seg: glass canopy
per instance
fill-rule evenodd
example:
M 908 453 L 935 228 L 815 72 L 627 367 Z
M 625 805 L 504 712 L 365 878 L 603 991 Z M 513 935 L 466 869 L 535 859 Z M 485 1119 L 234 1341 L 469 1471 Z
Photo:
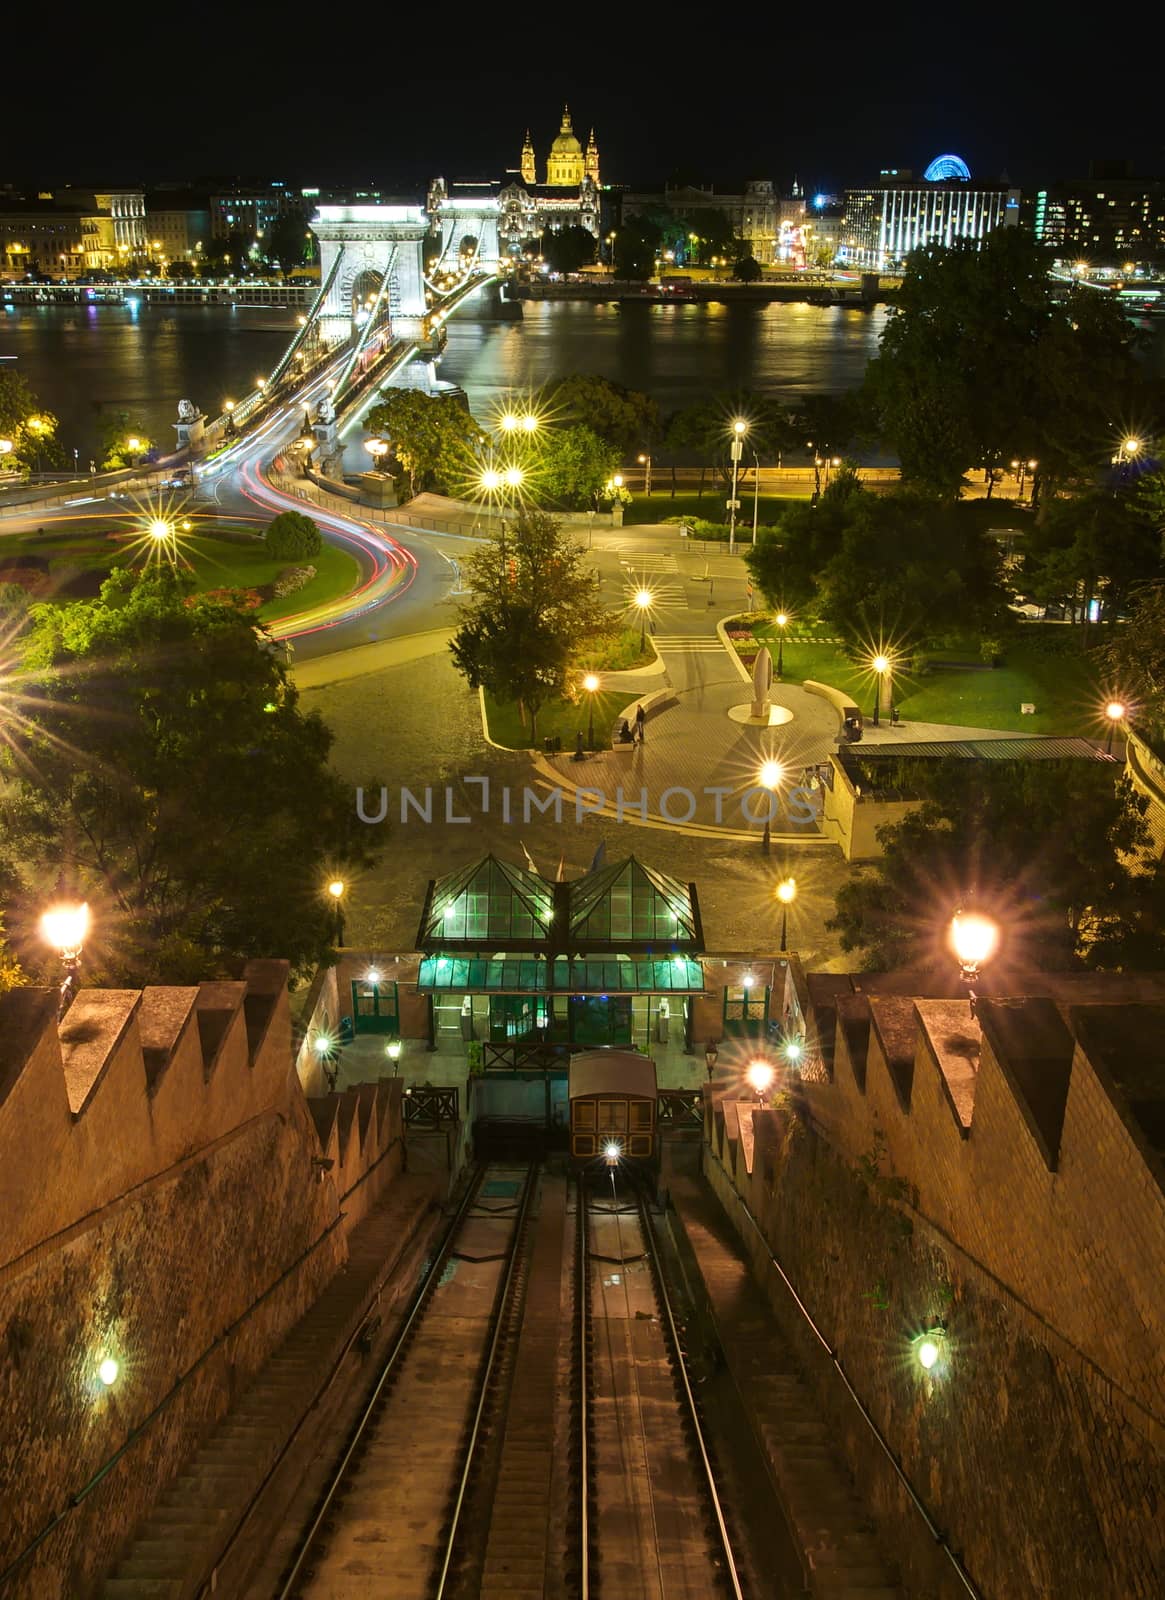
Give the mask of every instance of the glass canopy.
M 554 916 L 554 886 L 534 874 L 490 856 L 474 864 L 432 882 L 422 918 L 418 946 L 423 952 L 469 944 L 484 944 L 492 948 L 536 946 L 549 940 Z
M 570 886 L 569 946 L 573 949 L 581 946 L 620 947 L 626 944 L 703 947 L 698 912 L 691 889 L 670 876 L 643 865 L 633 856 L 590 873 Z
M 702 963 L 683 956 L 653 959 L 617 958 L 584 960 L 559 957 L 551 963 L 542 957 L 518 956 L 476 957 L 435 955 L 422 958 L 417 983 L 419 991 L 456 991 L 462 993 L 566 993 L 570 994 L 701 993 L 705 985 Z

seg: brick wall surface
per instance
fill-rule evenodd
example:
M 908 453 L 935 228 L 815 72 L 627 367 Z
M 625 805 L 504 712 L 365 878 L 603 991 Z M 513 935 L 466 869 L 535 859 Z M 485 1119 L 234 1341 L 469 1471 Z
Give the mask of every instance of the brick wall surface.
M 92 1494 L 71 1514 L 3 1591 L 8 1596 L 84 1595 L 109 1564 L 141 1515 L 207 1427 L 218 1417 L 335 1270 L 343 1256 L 343 1232 L 328 1229 L 337 1212 L 334 1187 L 319 1183 L 310 1162 L 318 1143 L 304 1102 L 290 1097 L 282 1111 L 262 1115 L 224 1144 L 108 1211 L 59 1249 L 41 1252 L 28 1269 L 0 1277 L 0 1412 L 6 1424 L 0 1434 L 0 1572 L 61 1511 L 218 1337 L 323 1234 L 323 1242 L 195 1373 Z M 100 1384 L 96 1367 L 106 1353 L 118 1359 L 122 1374 L 110 1390 Z
M 1088 1595 L 1089 1600 L 1136 1600 L 1165 1593 L 1165 1460 L 1151 1427 L 1133 1426 L 1092 1369 L 965 1251 L 911 1210 L 905 1186 L 885 1174 L 886 1163 L 847 1157 L 791 1103 L 755 1117 L 752 1171 L 746 1170 L 743 1142 L 731 1136 L 735 1118 L 711 1116 L 706 1171 L 752 1260 L 772 1305 L 837 1431 L 852 1471 L 901 1561 L 910 1593 L 965 1599 L 964 1590 L 910 1502 L 768 1258 L 767 1249 L 738 1203 L 742 1197 L 929 1511 L 985 1597 Z M 931 1376 L 921 1372 L 912 1343 L 926 1324 L 940 1317 L 947 1327 L 945 1360 Z M 998 1197 L 1000 1206 L 1031 1202 L 1015 1187 Z M 1160 1361 L 1160 1341 L 1145 1356 L 1146 1370 Z M 1031 1183 L 1047 1182 L 1032 1165 Z

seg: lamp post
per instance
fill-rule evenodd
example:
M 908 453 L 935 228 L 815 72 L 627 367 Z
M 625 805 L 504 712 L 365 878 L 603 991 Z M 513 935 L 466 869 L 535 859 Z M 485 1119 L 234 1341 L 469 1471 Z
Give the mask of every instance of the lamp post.
M 875 727 L 880 725 L 880 710 L 884 701 L 889 711 L 892 694 L 891 660 L 887 655 L 880 653 L 872 659 L 872 666 L 878 678 L 872 722 Z
M 63 903 L 48 909 L 40 919 L 41 936 L 58 954 L 65 973 L 60 986 L 58 1016 L 63 1016 L 74 996 L 84 942 L 90 927 L 91 918 L 87 903 Z
M 346 882 L 339 878 L 334 878 L 327 884 L 327 893 L 332 899 L 334 906 L 336 945 L 342 948 L 344 940 L 344 926 L 343 903 L 347 888 Z
M 745 1078 L 758 1104 L 763 1104 L 766 1096 L 772 1086 L 775 1076 L 775 1070 L 769 1062 L 757 1059 L 750 1063 L 746 1070 Z
M 751 452 L 754 458 L 754 498 L 752 532 L 752 544 L 755 548 L 757 540 L 759 499 L 759 456 L 755 450 Z
M 1121 723 L 1126 715 L 1126 705 L 1113 699 L 1105 706 L 1105 715 L 1108 722 L 1108 731 L 1106 743 L 1106 754 L 1112 753 L 1114 735 L 1117 725 Z
M 782 611 L 776 615 L 775 622 L 779 630 L 778 637 L 778 655 L 776 667 L 776 677 L 779 682 L 782 678 L 783 672 L 783 654 L 784 632 L 789 620 L 788 614 Z
M 379 475 L 383 475 L 383 468 L 384 458 L 388 452 L 389 446 L 387 442 L 380 438 L 374 437 L 367 440 L 364 448 L 373 458 L 374 471 Z
M 970 985 L 977 981 L 982 966 L 995 953 L 999 938 L 999 926 L 990 918 L 978 913 L 969 913 L 960 908 L 954 914 L 949 931 L 950 943 L 959 964 L 960 980 Z M 971 998 L 973 1005 L 975 997 L 972 991 Z
M 747 430 L 747 423 L 742 419 L 737 418 L 732 424 L 731 456 L 732 466 L 732 487 L 731 498 L 729 502 L 730 524 L 729 554 L 734 554 L 735 548 L 736 514 L 739 507 L 737 496 L 739 466 L 743 449 L 743 436 Z
M 652 601 L 652 592 L 646 588 L 639 588 L 634 597 L 634 604 L 640 610 L 641 622 L 640 653 L 644 653 L 647 617 Z
M 643 465 L 645 470 L 645 496 L 650 497 L 652 490 L 652 456 L 648 453 L 640 453 L 637 458 L 639 464 Z
M 766 790 L 771 795 L 777 792 L 784 779 L 785 771 L 783 764 L 776 759 L 766 759 L 761 765 L 757 773 L 758 786 Z M 771 805 L 770 800 L 766 813 L 761 843 L 762 853 L 769 854 L 771 847 Z
M 594 751 L 594 717 L 595 695 L 600 686 L 600 681 L 597 675 L 589 673 L 583 678 L 583 687 L 588 693 L 590 697 L 589 705 L 588 732 L 587 740 L 589 749 Z
M 783 952 L 787 951 L 787 929 L 788 909 L 791 903 L 795 900 L 797 891 L 795 878 L 790 877 L 779 883 L 776 888 L 776 896 L 782 908 L 780 939 L 779 950 Z

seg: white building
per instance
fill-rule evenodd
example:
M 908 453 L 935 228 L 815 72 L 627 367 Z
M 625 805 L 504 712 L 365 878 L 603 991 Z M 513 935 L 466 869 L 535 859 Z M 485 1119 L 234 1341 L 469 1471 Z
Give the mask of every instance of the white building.
M 942 156 L 933 161 L 920 181 L 908 169 L 883 170 L 879 184 L 847 190 L 838 254 L 845 265 L 871 271 L 899 270 L 912 250 L 928 244 L 950 245 L 962 239 L 982 243 L 995 229 L 1018 225 L 1021 192 L 1002 183 L 973 183 L 965 165 L 958 157 Z

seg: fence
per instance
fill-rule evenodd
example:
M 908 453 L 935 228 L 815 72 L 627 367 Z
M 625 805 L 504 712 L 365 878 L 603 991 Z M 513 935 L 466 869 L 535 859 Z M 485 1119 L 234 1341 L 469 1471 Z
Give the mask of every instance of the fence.
M 412 1086 L 405 1089 L 402 1097 L 404 1126 L 435 1131 L 444 1123 L 456 1123 L 459 1119 L 459 1089 L 455 1087 Z

